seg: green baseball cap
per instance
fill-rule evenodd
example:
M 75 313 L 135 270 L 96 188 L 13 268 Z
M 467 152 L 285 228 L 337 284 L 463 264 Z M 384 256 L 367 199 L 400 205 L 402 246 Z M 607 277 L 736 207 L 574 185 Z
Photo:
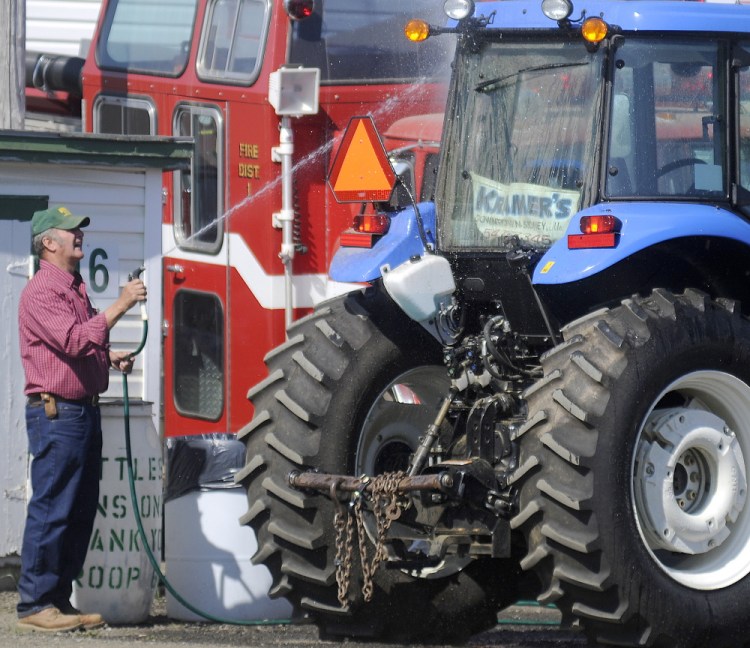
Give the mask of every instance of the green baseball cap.
M 35 212 L 32 218 L 32 234 L 37 235 L 51 228 L 66 230 L 70 230 L 89 225 L 90 221 L 89 217 L 73 215 L 67 208 L 61 206 L 57 207 Z

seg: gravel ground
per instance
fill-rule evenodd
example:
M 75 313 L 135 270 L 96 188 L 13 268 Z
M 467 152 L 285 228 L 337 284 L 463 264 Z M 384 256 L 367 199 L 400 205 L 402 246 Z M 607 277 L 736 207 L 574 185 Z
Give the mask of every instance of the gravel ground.
M 73 648 L 132 648 L 134 643 L 165 647 L 185 647 L 224 648 L 228 646 L 251 646 L 255 648 L 268 648 L 280 646 L 293 646 L 298 648 L 355 647 L 357 642 L 348 640 L 337 642 L 319 640 L 316 628 L 308 624 L 283 624 L 267 626 L 243 626 L 175 621 L 166 617 L 166 605 L 164 597 L 157 597 L 147 622 L 136 625 L 107 627 L 93 631 L 55 634 L 41 633 L 19 633 L 16 629 L 15 605 L 17 598 L 14 591 L 0 591 L 0 646 L 7 648 L 44 648 L 50 647 Z M 558 628 L 559 614 L 553 609 L 536 606 L 522 605 L 506 609 L 500 616 L 500 621 L 496 628 L 476 636 L 469 643 L 470 647 L 519 648 L 583 647 L 588 644 L 578 633 Z M 382 644 L 362 643 L 365 648 L 382 648 Z M 391 644 L 389 648 L 400 648 Z

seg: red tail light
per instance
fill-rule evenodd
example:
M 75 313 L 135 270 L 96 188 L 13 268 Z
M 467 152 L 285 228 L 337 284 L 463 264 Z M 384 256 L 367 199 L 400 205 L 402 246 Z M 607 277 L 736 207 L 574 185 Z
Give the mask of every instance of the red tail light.
M 352 229 L 357 232 L 381 235 L 387 233 L 390 225 L 390 219 L 386 214 L 359 214 L 354 217 Z
M 314 10 L 314 0 L 284 0 L 284 6 L 285 10 L 292 20 L 301 20 L 310 16 L 311 16 Z
M 340 244 L 345 247 L 372 247 L 376 239 L 380 236 L 386 234 L 390 226 L 390 217 L 384 214 L 375 213 L 373 214 L 359 214 L 353 218 L 352 228 L 342 233 L 340 240 Z
M 616 220 L 614 216 L 608 215 L 594 215 L 592 216 L 583 216 L 580 221 L 580 229 L 585 234 L 590 234 L 611 233 L 616 231 Z
M 581 217 L 580 222 L 581 235 L 568 235 L 568 249 L 607 248 L 615 247 L 617 243 L 617 237 L 620 227 L 619 221 L 613 215 L 594 215 Z

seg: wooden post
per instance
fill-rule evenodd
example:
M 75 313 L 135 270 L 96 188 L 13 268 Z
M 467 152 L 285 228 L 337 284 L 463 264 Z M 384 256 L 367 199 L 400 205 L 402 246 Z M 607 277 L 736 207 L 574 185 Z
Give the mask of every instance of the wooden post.
M 13 129 L 20 130 L 24 129 L 25 107 L 25 0 L 5 0 L 0 3 L 0 129 Z

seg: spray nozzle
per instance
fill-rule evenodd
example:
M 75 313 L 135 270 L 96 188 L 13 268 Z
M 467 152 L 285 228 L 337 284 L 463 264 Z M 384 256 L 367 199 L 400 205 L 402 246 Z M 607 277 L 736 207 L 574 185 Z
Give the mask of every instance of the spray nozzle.
M 128 275 L 128 281 L 132 281 L 134 279 L 140 278 L 140 276 L 145 270 L 145 266 L 141 265 Z M 142 301 L 140 304 L 140 308 L 141 316 L 142 320 L 147 321 L 148 317 L 145 302 Z

